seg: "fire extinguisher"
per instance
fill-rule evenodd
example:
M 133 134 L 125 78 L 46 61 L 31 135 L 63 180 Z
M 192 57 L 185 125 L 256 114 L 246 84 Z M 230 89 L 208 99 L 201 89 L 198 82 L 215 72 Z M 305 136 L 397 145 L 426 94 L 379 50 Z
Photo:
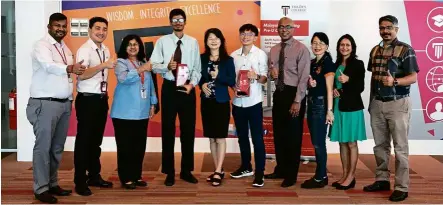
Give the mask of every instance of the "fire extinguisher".
M 12 130 L 16 130 L 17 128 L 17 97 L 16 88 L 13 88 L 9 94 L 9 128 Z

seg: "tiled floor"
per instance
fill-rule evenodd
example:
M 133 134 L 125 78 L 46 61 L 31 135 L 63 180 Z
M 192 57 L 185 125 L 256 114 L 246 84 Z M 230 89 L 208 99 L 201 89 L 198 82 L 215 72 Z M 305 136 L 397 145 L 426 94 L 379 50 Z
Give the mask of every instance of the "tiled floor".
M 308 190 L 300 188 L 300 183 L 312 176 L 315 170 L 315 162 L 301 163 L 298 184 L 289 188 L 280 188 L 281 180 L 266 180 L 264 188 L 251 188 L 252 178 L 240 179 L 232 179 L 228 177 L 224 180 L 222 187 L 213 187 L 204 180 L 213 170 L 212 157 L 207 153 L 195 153 L 195 169 L 194 173 L 199 180 L 198 184 L 190 184 L 178 179 L 173 187 L 166 187 L 162 184 L 166 175 L 160 174 L 161 162 L 161 153 L 146 153 L 143 168 L 143 177 L 150 185 L 146 188 L 139 188 L 135 190 L 127 190 L 120 188 L 117 172 L 116 153 L 108 153 L 102 153 L 102 174 L 104 178 L 113 181 L 115 185 L 113 189 L 105 189 L 91 188 L 94 194 L 88 198 L 76 194 L 66 197 L 59 197 L 59 202 L 73 204 L 81 203 L 110 204 L 122 203 L 127 204 L 161 203 L 176 204 L 214 203 L 219 204 L 312 204 L 380 204 L 391 203 L 387 199 L 391 192 L 371 193 L 366 193 L 362 191 L 363 186 L 373 182 L 375 163 L 373 155 L 360 155 L 356 175 L 357 183 L 356 188 L 346 191 L 337 190 L 330 186 L 322 189 Z M 443 156 L 410 156 L 410 162 L 411 184 L 408 199 L 402 203 L 414 204 L 423 203 L 439 204 L 443 203 Z M 33 198 L 32 184 L 32 162 L 17 162 L 15 153 L 7 156 L 2 156 L 2 194 L 1 200 L 2 204 L 9 203 L 18 203 L 22 204 L 39 203 Z M 59 174 L 60 185 L 64 188 L 73 189 L 73 152 L 64 152 Z M 341 164 L 339 155 L 331 153 L 328 157 L 328 173 L 331 183 L 341 177 Z M 227 154 L 223 169 L 228 173 L 236 170 L 240 162 L 240 154 Z M 266 164 L 266 172 L 272 172 L 276 161 L 268 160 Z M 180 170 L 180 154 L 176 153 L 175 163 L 177 174 Z M 392 158 L 390 165 L 392 172 L 394 171 L 394 159 Z M 390 180 L 393 184 L 393 176 Z

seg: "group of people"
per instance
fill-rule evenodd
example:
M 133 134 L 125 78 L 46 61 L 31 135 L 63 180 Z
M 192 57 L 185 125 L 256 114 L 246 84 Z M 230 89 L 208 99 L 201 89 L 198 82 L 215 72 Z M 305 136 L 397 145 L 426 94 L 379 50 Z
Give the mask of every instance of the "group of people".
M 192 173 L 194 166 L 194 149 L 196 114 L 196 86 L 200 88 L 203 135 L 208 138 L 215 171 L 205 180 L 213 186 L 220 186 L 226 176 L 223 168 L 231 109 L 230 89 L 233 89 L 232 109 L 241 155 L 241 166 L 229 175 L 232 179 L 254 176 L 252 187 L 263 187 L 265 179 L 283 179 L 281 187 L 291 187 L 297 182 L 301 151 L 304 117 L 306 112 L 317 164 L 315 175 L 301 184 L 301 188 L 321 188 L 328 185 L 326 140 L 328 131 L 331 141 L 339 141 L 343 172 L 342 177 L 331 185 L 342 191 L 356 186 L 355 174 L 358 157 L 357 141 L 366 140 L 366 134 L 361 94 L 364 90 L 365 66 L 356 56 L 356 44 L 352 36 L 345 34 L 337 42 L 337 56 L 335 64 L 329 52 L 329 39 L 325 33 L 315 32 L 311 40 L 313 60 L 307 47 L 293 37 L 294 23 L 289 17 L 281 18 L 278 24 L 278 33 L 282 41 L 272 47 L 268 54 L 254 45 L 259 35 L 259 30 L 255 25 L 245 24 L 239 28 L 240 48 L 229 54 L 226 48 L 226 39 L 219 28 L 209 28 L 204 35 L 204 51 L 201 55 L 198 40 L 184 33 L 186 14 L 182 9 L 173 9 L 168 16 L 174 33 L 160 37 L 156 43 L 151 57 L 147 61 L 143 42 L 139 36 L 130 34 L 123 38 L 115 60 L 103 42 L 107 38 L 108 21 L 100 16 L 89 19 L 89 38 L 78 50 L 75 57 L 62 39 L 66 36 L 68 23 L 66 16 L 57 12 L 50 16 L 47 35 L 36 43 L 32 54 L 33 72 L 29 103 L 26 109 L 27 118 L 34 128 L 36 138 L 33 154 L 34 194 L 38 200 L 48 203 L 57 203 L 55 196 L 69 196 L 73 191 L 63 189 L 58 185 L 57 172 L 64 147 L 71 113 L 73 86 L 73 73 L 77 78 L 77 94 L 75 102 L 77 121 L 77 132 L 74 151 L 75 174 L 74 179 L 76 193 L 85 196 L 93 194 L 88 186 L 109 188 L 114 185 L 101 177 L 100 150 L 108 112 L 108 72 L 113 69 L 117 81 L 110 113 L 114 127 L 117 150 L 118 175 L 122 187 L 129 189 L 148 185 L 142 178 L 142 167 L 146 146 L 148 122 L 161 109 L 162 151 L 162 173 L 166 174 L 165 186 L 175 185 L 174 151 L 176 117 L 180 120 L 181 164 L 180 179 L 190 183 L 199 183 Z M 374 149 L 377 164 L 376 182 L 364 188 L 365 191 L 390 190 L 388 165 L 389 161 L 391 136 L 394 142 L 396 158 L 395 190 L 389 199 L 393 201 L 403 201 L 408 195 L 409 178 L 407 137 L 411 107 L 409 97 L 409 86 L 415 82 L 418 68 L 414 51 L 410 46 L 397 40 L 398 20 L 390 15 L 379 18 L 379 30 L 383 41 L 372 49 L 367 71 L 372 72 L 370 105 L 371 123 L 376 145 Z M 272 173 L 265 175 L 265 148 L 263 138 L 263 98 L 262 87 L 269 79 L 275 81 L 275 88 L 272 112 L 277 165 Z M 239 93 L 238 76 L 240 71 L 247 72 L 249 87 L 247 96 Z M 184 64 L 189 68 L 189 77 L 185 84 L 177 86 L 177 69 Z M 160 107 L 155 73 L 160 74 L 162 79 Z M 251 165 L 251 150 L 249 136 L 253 142 L 255 169 Z

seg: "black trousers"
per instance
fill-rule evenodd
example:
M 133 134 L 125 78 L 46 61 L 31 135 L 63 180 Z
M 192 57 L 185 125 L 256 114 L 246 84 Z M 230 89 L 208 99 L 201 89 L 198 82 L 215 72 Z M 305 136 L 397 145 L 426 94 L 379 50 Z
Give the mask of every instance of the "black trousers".
M 74 181 L 76 185 L 85 185 L 87 179 L 96 179 L 100 176 L 101 166 L 100 161 L 101 149 L 100 147 L 102 143 L 104 130 L 106 123 L 109 106 L 108 105 L 108 96 L 103 96 L 99 94 L 90 94 L 78 93 L 75 103 L 77 120 L 77 132 L 74 151 L 74 160 L 75 172 Z M 88 172 L 88 177 L 86 176 L 86 172 Z
M 112 120 L 115 132 L 115 137 L 117 148 L 117 154 L 118 172 L 119 178 L 122 184 L 126 183 L 130 181 L 136 181 L 142 178 L 142 170 L 146 147 L 147 137 L 147 131 L 149 119 L 135 120 L 126 120 L 122 119 L 112 118 Z
M 306 107 L 306 99 L 304 98 L 301 102 L 299 114 L 297 117 L 293 117 L 289 112 L 296 95 L 297 87 L 288 86 L 286 85 L 283 91 L 275 90 L 273 97 L 273 107 L 272 111 L 273 121 L 274 136 L 275 152 L 277 165 L 274 171 L 277 174 L 282 176 L 286 179 L 296 181 L 297 179 L 300 161 L 302 141 L 303 131 L 303 124 Z
M 162 173 L 169 174 L 175 173 L 174 162 L 175 127 L 177 114 L 180 122 L 180 137 L 182 157 L 181 162 L 181 172 L 191 172 L 194 168 L 194 147 L 195 135 L 196 113 L 196 100 L 195 89 L 192 90 L 190 94 L 185 94 L 187 93 L 177 91 L 176 86 L 174 81 L 164 80 L 162 87 L 161 105 L 162 109 L 161 117 L 162 119 Z

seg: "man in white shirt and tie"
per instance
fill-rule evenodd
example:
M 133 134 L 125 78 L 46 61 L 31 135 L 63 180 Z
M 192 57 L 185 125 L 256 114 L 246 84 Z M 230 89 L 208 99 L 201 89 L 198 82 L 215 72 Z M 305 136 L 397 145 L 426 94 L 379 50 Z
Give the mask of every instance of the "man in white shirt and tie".
M 102 141 L 108 114 L 108 96 L 107 92 L 108 88 L 108 69 L 114 68 L 116 64 L 116 60 L 111 58 L 109 49 L 103 43 L 107 36 L 108 21 L 101 17 L 94 17 L 89 20 L 89 40 L 78 49 L 76 59 L 82 60 L 86 70 L 82 75 L 78 76 L 77 87 L 78 92 L 75 103 L 77 119 L 77 132 L 74 151 L 75 177 L 74 175 L 75 190 L 79 195 L 88 196 L 92 194 L 88 186 L 93 186 L 105 188 L 109 188 L 113 186 L 112 182 L 106 181 L 100 175 L 101 168 L 100 159 Z M 85 175 L 88 171 L 88 176 Z
M 67 17 L 60 13 L 54 13 L 49 17 L 48 32 L 45 37 L 35 43 L 32 54 L 32 66 L 33 72 L 30 90 L 30 98 L 26 110 L 27 118 L 32 125 L 36 138 L 33 153 L 33 169 L 34 183 L 33 187 L 35 197 L 42 202 L 47 203 L 56 203 L 57 199 L 52 195 L 62 196 L 66 196 L 70 195 L 72 191 L 62 189 L 58 184 L 57 173 L 67 135 L 72 105 L 72 96 L 73 88 L 71 74 L 81 75 L 85 69 L 80 62 L 73 65 L 73 56 L 71 51 L 62 40 L 66 36 L 67 30 Z
M 150 59 L 155 73 L 160 73 L 164 79 L 162 87 L 161 103 L 162 115 L 162 173 L 167 174 L 165 185 L 170 186 L 174 185 L 175 181 L 174 156 L 175 132 L 175 125 L 177 113 L 180 121 L 180 137 L 182 156 L 180 178 L 190 183 L 198 183 L 198 181 L 191 173 L 194 167 L 194 148 L 196 115 L 196 97 L 194 88 L 198 83 L 201 77 L 201 65 L 198 41 L 194 38 L 183 33 L 186 22 L 186 13 L 181 9 L 172 9 L 169 15 L 170 23 L 173 29 L 173 33 L 168 35 L 163 36 L 157 41 Z M 189 71 L 189 77 L 187 83 L 183 86 L 176 86 L 176 73 L 178 64 L 187 64 Z

